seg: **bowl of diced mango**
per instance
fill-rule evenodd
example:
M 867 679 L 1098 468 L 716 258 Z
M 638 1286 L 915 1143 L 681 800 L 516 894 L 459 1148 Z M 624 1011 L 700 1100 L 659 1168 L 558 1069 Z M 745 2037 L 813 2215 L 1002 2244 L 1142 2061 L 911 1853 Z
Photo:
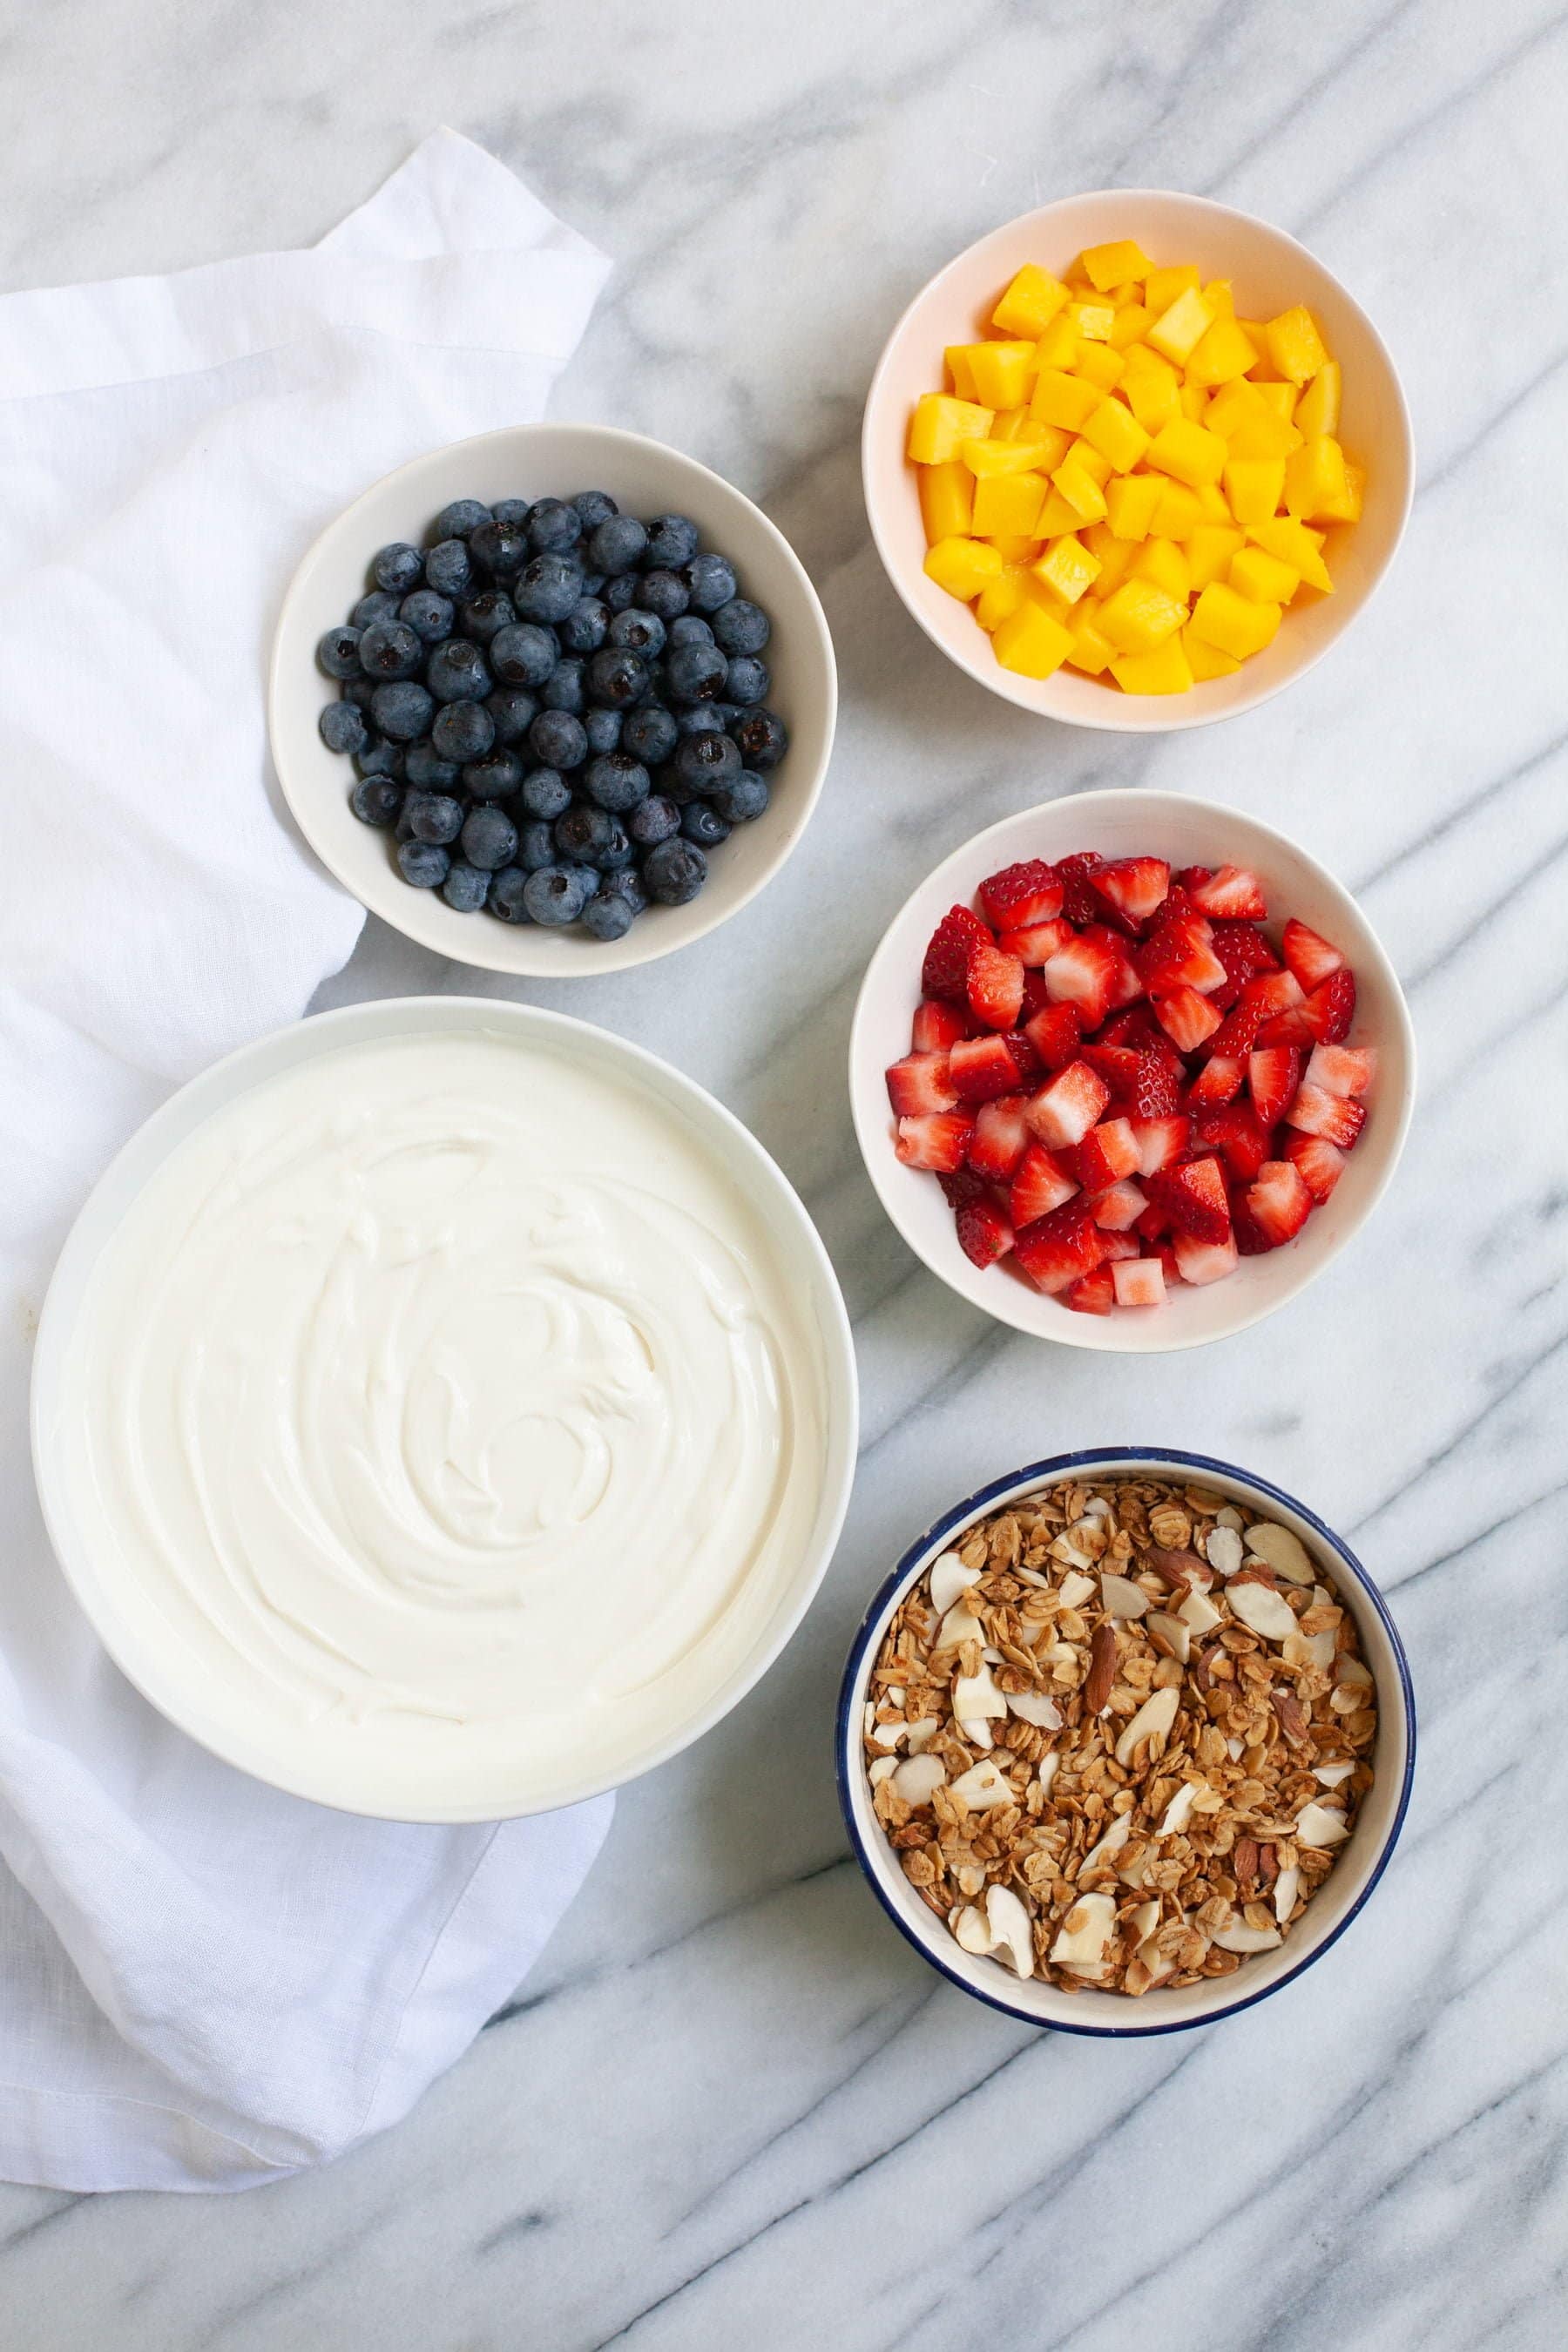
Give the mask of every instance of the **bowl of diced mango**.
M 894 328 L 868 395 L 862 446 L 864 488 L 875 541 L 895 588 L 925 632 L 969 675 L 1021 707 L 1073 723 L 1126 732 L 1201 725 L 1252 708 L 1313 667 L 1366 604 L 1390 564 L 1408 515 L 1415 469 L 1410 420 L 1393 361 L 1367 316 L 1322 264 L 1282 231 L 1205 199 L 1162 192 L 1115 190 L 1068 199 L 1016 220 L 970 247 L 928 284 Z

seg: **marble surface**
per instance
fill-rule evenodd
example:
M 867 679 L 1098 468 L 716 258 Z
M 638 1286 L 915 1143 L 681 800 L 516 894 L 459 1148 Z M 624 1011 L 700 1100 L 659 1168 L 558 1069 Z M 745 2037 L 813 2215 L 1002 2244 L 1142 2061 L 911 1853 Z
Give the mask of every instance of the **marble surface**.
M 838 751 L 817 820 L 789 869 L 743 919 L 655 971 L 535 994 L 668 1054 L 746 1118 L 806 1197 L 854 1310 L 865 1394 L 865 1458 L 841 1552 L 803 1631 L 752 1698 L 685 1759 L 627 1791 L 591 1885 L 513 2006 L 402 2127 L 330 2170 L 237 2199 L 0 2192 L 0 2336 L 12 2352 L 263 2352 L 323 2343 L 413 2352 L 684 2352 L 737 2340 L 773 2352 L 827 2337 L 848 2352 L 1359 2346 L 1535 2352 L 1568 2329 L 1563 1700 L 1567 1637 L 1560 1579 L 1564 1372 L 1564 672 L 1568 16 L 1538 0 L 1322 0 L 1319 7 L 838 3 L 542 10 L 341 0 L 330 10 L 68 1 L 9 16 L 0 273 L 10 287 L 178 265 L 320 235 L 442 119 L 489 143 L 618 264 L 556 409 L 677 440 L 760 498 L 814 572 L 837 636 L 845 697 Z M 1413 1811 L 1384 1888 L 1348 1937 L 1288 1994 L 1217 2029 L 1123 2049 L 1029 2033 L 950 1991 L 902 1945 L 848 1863 L 831 1788 L 828 1727 L 839 1662 L 865 1598 L 912 1530 L 985 1476 L 1058 1446 L 1138 1440 L 1209 1448 L 1275 1477 L 1345 1530 L 1390 1595 L 1412 1655 L 1424 1728 Z M 1407 986 L 1424 1054 L 1421 1100 L 1400 1180 L 1373 1226 L 1303 1298 L 1262 1328 L 1187 1359 L 1100 1359 L 1029 1343 L 963 1307 L 919 1267 L 884 1221 L 855 1153 L 841 1082 L 848 1016 L 864 959 L 911 884 L 970 831 L 1034 799 L 1137 782 L 1226 798 L 1292 830 L 1361 894 Z M 887 325 L 929 271 L 984 228 L 1056 194 L 1111 183 L 1191 187 L 1274 217 L 1340 270 L 1389 336 L 1417 420 L 1421 486 L 1402 562 L 1352 636 L 1289 697 L 1220 730 L 1127 742 L 1031 723 L 943 664 L 896 604 L 868 542 L 857 484 L 858 406 Z M 329 1000 L 477 985 L 373 926 Z

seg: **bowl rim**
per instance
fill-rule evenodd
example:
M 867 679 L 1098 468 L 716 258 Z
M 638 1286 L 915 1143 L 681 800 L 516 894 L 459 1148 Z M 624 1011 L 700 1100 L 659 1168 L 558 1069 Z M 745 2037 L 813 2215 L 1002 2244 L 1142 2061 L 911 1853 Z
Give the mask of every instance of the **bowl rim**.
M 793 1639 L 826 1576 L 842 1533 L 857 1468 L 859 1418 L 858 1370 L 847 1306 L 823 1238 L 784 1171 L 733 1111 L 685 1072 L 646 1047 L 576 1015 L 505 998 L 429 994 L 363 1000 L 273 1028 L 205 1066 L 139 1123 L 101 1171 L 74 1215 L 50 1274 L 38 1319 L 29 1382 L 28 1436 L 34 1485 L 54 1560 L 79 1609 L 117 1668 L 162 1718 L 220 1760 L 266 1785 L 353 1818 L 454 1824 L 522 1819 L 575 1804 L 640 1779 L 697 1742 L 751 1693 Z M 68 1399 L 68 1353 L 94 1266 L 147 1182 L 195 1129 L 253 1086 L 343 1045 L 427 1031 L 431 1034 L 501 1025 L 548 1042 L 586 1037 L 679 1118 L 696 1113 L 721 1136 L 728 1164 L 776 1183 L 815 1274 L 826 1412 L 816 1525 L 799 1559 L 816 1560 L 809 1575 L 797 1570 L 752 1658 L 696 1711 L 625 1773 L 590 1772 L 546 1804 L 370 1808 L 325 1797 L 282 1762 L 263 1771 L 244 1741 L 221 1742 L 154 1692 L 121 1654 L 121 1627 L 105 1625 L 90 1543 L 78 1529 L 55 1425 Z M 243 1075 L 252 1063 L 264 1066 L 253 1078 Z
M 1037 2030 L 1120 2041 L 1154 2038 L 1212 2025 L 1258 2004 L 1291 1984 L 1337 1943 L 1365 1906 L 1391 1861 L 1405 1821 L 1411 1797 L 1417 1743 L 1417 1716 L 1412 1678 L 1403 1641 L 1379 1587 L 1347 1544 L 1316 1513 L 1273 1482 L 1220 1459 L 1175 1448 L 1150 1447 L 1094 1447 L 1049 1457 L 994 1478 L 942 1515 L 907 1548 L 871 1599 L 851 1642 L 835 1710 L 835 1770 L 839 1806 L 852 1852 L 880 1907 L 910 1945 L 940 1974 L 970 1998 Z M 1016 2003 L 969 1982 L 929 1943 L 890 1901 L 855 1816 L 850 1773 L 861 1768 L 854 1727 L 861 1678 L 893 1606 L 942 1542 L 1005 1496 L 1059 1482 L 1078 1470 L 1112 1464 L 1126 1467 L 1144 1464 L 1224 1475 L 1298 1514 L 1351 1576 L 1387 1637 L 1394 1666 L 1406 1750 L 1397 1801 L 1388 1829 L 1365 1880 L 1342 1918 L 1293 1966 L 1264 1987 L 1193 2017 L 1163 2022 L 1118 2024 L 1042 2019 Z
M 850 1025 L 847 1071 L 852 1122 L 868 1175 L 886 1214 L 906 1245 L 956 1296 L 1025 1336 L 1102 1353 L 1138 1355 L 1173 1354 L 1221 1342 L 1265 1320 L 1309 1287 L 1351 1244 L 1381 1205 L 1401 1161 L 1414 1115 L 1417 1088 L 1417 1047 L 1414 1024 L 1393 961 L 1353 894 L 1310 851 L 1263 818 L 1194 794 L 1129 786 L 1066 795 L 1008 814 L 960 844 L 913 887 L 889 919 L 863 971 Z M 1161 1336 L 1155 1317 L 1125 1327 L 1126 1337 L 1116 1338 L 1116 1320 L 1064 1313 L 1061 1329 L 1041 1330 L 1020 1313 L 1007 1313 L 1010 1298 L 977 1299 L 952 1279 L 953 1272 L 936 1261 L 909 1229 L 884 1180 L 897 1164 L 885 1135 L 870 1129 L 873 1084 L 866 1060 L 874 995 L 894 954 L 894 937 L 920 898 L 992 838 L 1022 824 L 1066 810 L 1083 814 L 1085 836 L 1092 830 L 1095 810 L 1131 808 L 1155 818 L 1166 811 L 1203 812 L 1219 830 L 1240 824 L 1301 861 L 1329 895 L 1350 908 L 1373 950 L 1370 960 L 1392 1007 L 1405 1058 L 1406 1082 L 1397 1107 L 1385 1162 L 1356 1222 L 1341 1234 L 1321 1264 L 1295 1260 L 1295 1271 L 1245 1314 L 1212 1332 L 1187 1338 Z M 1037 1300 L 1026 1291 L 1022 1303 L 1032 1308 Z
M 1002 221 L 961 249 L 919 288 L 904 306 L 886 338 L 867 389 L 860 438 L 862 499 L 881 567 L 903 605 L 931 644 L 977 684 L 1034 717 L 1097 732 L 1158 734 L 1182 732 L 1246 715 L 1305 677 L 1343 638 L 1384 584 L 1407 530 L 1416 487 L 1416 446 L 1409 403 L 1389 345 L 1370 316 L 1336 271 L 1291 233 L 1263 216 L 1189 191 L 1142 187 L 1086 189 Z M 973 658 L 945 640 L 884 539 L 881 501 L 873 491 L 885 382 L 891 371 L 895 348 L 918 310 L 985 245 L 1027 225 L 1045 225 L 1070 207 L 1111 202 L 1180 203 L 1242 225 L 1302 257 L 1329 280 L 1359 320 L 1384 368 L 1401 445 L 1405 472 L 1404 496 L 1385 549 L 1356 608 L 1283 676 L 1258 683 L 1223 709 L 1208 709 L 1202 700 L 1202 682 L 1188 695 L 1130 698 L 1106 693 L 1107 709 L 1067 712 L 1042 708 L 1032 691 L 1051 682 L 1026 679 L 1003 668 L 992 655 L 984 663 L 976 646 Z M 1134 717 L 1126 709 L 1131 700 L 1157 706 Z
M 335 513 L 314 536 L 294 568 L 278 608 L 267 660 L 265 697 L 268 753 L 281 798 L 312 856 L 362 908 L 416 944 L 464 968 L 514 977 L 569 982 L 599 978 L 656 961 L 710 935 L 751 903 L 786 865 L 814 816 L 831 762 L 839 709 L 837 657 L 824 608 L 808 572 L 783 531 L 746 492 L 687 452 L 647 435 L 596 422 L 551 417 L 500 427 L 422 450 L 378 477 Z M 777 854 L 731 899 L 705 896 L 703 914 L 677 938 L 659 942 L 659 925 L 639 924 L 617 941 L 591 943 L 579 967 L 538 961 L 522 953 L 528 929 L 490 920 L 487 929 L 451 909 L 454 922 L 468 924 L 481 953 L 466 953 L 461 940 L 437 946 L 410 930 L 385 907 L 371 905 L 338 860 L 314 818 L 316 797 L 283 753 L 289 700 L 295 677 L 284 640 L 298 625 L 316 567 L 338 535 L 405 477 L 458 452 L 482 453 L 523 440 L 540 442 L 563 434 L 587 435 L 607 446 L 632 454 L 655 453 L 741 503 L 784 564 L 798 592 L 822 674 L 824 744 L 814 772 L 792 773 L 795 814 Z

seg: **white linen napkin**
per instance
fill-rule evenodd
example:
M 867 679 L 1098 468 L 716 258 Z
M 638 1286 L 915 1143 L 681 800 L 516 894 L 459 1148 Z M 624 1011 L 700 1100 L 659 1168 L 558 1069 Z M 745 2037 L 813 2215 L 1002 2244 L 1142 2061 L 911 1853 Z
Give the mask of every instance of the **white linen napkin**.
M 211 1759 L 148 1708 L 107 1660 L 51 1559 L 35 1501 L 26 1427 L 30 1332 L 53 1259 L 83 1196 L 114 1149 L 167 1093 L 220 1054 L 302 1013 L 316 985 L 348 958 L 363 918 L 298 839 L 267 769 L 262 671 L 278 604 L 296 562 L 334 511 L 383 471 L 432 445 L 535 416 L 584 325 L 609 265 L 481 150 L 443 131 L 320 246 L 153 278 L 0 298 L 0 2176 L 75 2189 L 244 2187 L 330 2158 L 401 2116 L 516 1986 L 577 1889 L 608 1826 L 609 1800 L 531 1822 L 450 1830 L 362 1822 L 275 1793 Z

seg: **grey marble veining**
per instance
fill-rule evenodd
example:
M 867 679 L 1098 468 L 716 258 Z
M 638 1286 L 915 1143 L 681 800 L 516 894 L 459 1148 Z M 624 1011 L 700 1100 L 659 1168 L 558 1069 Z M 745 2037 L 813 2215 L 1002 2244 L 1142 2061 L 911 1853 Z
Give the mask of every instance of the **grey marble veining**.
M 654 971 L 535 995 L 616 1028 L 679 1062 L 746 1118 L 806 1197 L 853 1307 L 864 1387 L 866 1453 L 842 1550 L 805 1628 L 752 1699 L 685 1759 L 626 1792 L 595 1875 L 516 2003 L 403 2126 L 332 2169 L 238 2199 L 71 2198 L 0 2189 L 0 2341 L 16 2352 L 268 2352 L 324 2343 L 398 2352 L 694 2352 L 736 2341 L 770 2352 L 830 2340 L 848 2352 L 1121 2352 L 1128 2347 L 1542 2352 L 1568 2331 L 1563 1580 L 1565 805 L 1568 736 L 1561 639 L 1568 572 L 1568 16 L 1529 0 L 1321 0 L 1317 7 L 798 0 L 787 10 L 588 0 L 572 10 L 339 0 L 331 10 L 65 0 L 0 26 L 9 108 L 0 264 L 7 286 L 175 266 L 320 235 L 443 118 L 487 142 L 618 265 L 555 407 L 676 440 L 761 499 L 813 570 L 837 637 L 845 696 L 838 751 L 818 817 L 785 876 L 735 925 Z M 1215 2030 L 1123 2049 L 1028 2033 L 941 1986 L 882 1920 L 847 1859 L 831 1787 L 828 1731 L 839 1663 L 865 1598 L 909 1535 L 984 1476 L 1061 1445 L 1137 1441 L 1205 1446 L 1276 1477 L 1345 1530 L 1392 1597 L 1415 1665 L 1424 1736 L 1413 1811 L 1394 1868 L 1353 1932 L 1288 1994 Z M 856 981 L 886 919 L 935 860 L 981 824 L 1032 800 L 1132 782 L 1227 799 L 1293 831 L 1360 891 L 1407 985 L 1422 1046 L 1422 1100 L 1398 1184 L 1370 1230 L 1308 1294 L 1269 1324 L 1191 1358 L 1117 1360 L 1029 1344 L 960 1305 L 918 1266 L 884 1221 L 855 1154 L 841 1075 Z M 1389 336 L 1416 414 L 1421 488 L 1402 562 L 1352 637 L 1289 697 L 1221 730 L 1128 742 L 1032 723 L 942 664 L 897 604 L 865 537 L 856 444 L 863 387 L 889 322 L 931 269 L 986 227 L 1056 194 L 1110 183 L 1192 187 L 1279 220 L 1340 270 Z M 326 999 L 489 986 L 373 927 Z

